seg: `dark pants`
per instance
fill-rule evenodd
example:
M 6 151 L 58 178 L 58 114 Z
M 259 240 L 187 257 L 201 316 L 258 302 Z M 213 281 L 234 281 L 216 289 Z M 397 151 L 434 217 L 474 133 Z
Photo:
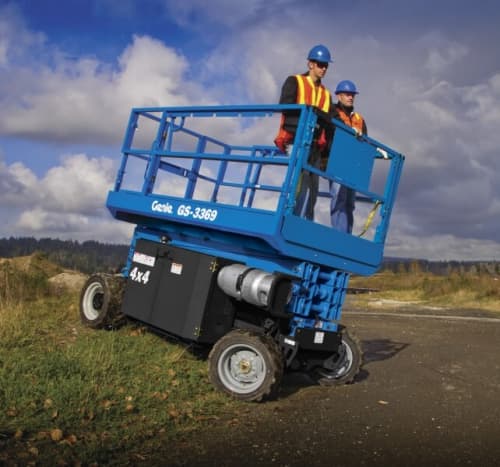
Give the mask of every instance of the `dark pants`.
M 309 220 L 314 220 L 314 211 L 319 189 L 319 176 L 303 169 L 300 177 L 299 186 L 297 191 L 296 204 L 294 210 L 294 214 Z M 321 160 L 321 151 L 314 145 L 309 156 L 308 163 L 314 167 L 319 169 Z

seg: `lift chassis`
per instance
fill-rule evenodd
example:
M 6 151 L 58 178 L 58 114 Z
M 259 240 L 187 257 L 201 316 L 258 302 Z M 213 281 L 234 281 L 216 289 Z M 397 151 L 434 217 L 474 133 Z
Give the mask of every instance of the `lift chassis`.
M 341 324 L 341 311 L 351 274 L 372 275 L 382 263 L 384 244 L 405 156 L 366 136 L 360 137 L 341 122 L 324 120 L 312 107 L 300 105 L 253 106 L 181 107 L 133 108 L 122 148 L 122 157 L 113 189 L 109 192 L 106 205 L 113 217 L 135 225 L 126 264 L 120 275 L 93 274 L 81 290 L 80 313 L 83 324 L 93 328 L 113 327 L 130 318 L 151 328 L 207 348 L 209 377 L 216 388 L 240 400 L 257 401 L 275 397 L 285 371 L 305 371 L 322 385 L 337 385 L 352 382 L 363 363 L 359 344 Z M 320 187 L 314 221 L 302 217 L 296 197 L 306 176 L 319 176 L 324 187 L 336 183 L 351 188 L 356 195 L 356 217 L 366 221 L 354 234 L 339 231 L 329 225 L 329 194 Z M 269 143 L 275 133 L 283 112 L 295 112 L 300 118 L 294 143 L 287 155 Z M 326 167 L 319 168 L 308 161 L 317 127 L 328 128 L 333 135 Z

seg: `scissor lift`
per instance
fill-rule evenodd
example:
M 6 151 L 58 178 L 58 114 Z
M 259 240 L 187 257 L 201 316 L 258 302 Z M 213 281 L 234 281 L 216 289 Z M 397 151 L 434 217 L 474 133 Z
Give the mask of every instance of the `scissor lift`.
M 123 155 L 114 187 L 108 194 L 107 207 L 115 218 L 135 225 L 126 265 L 121 275 L 94 274 L 83 287 L 80 304 L 81 320 L 93 328 L 110 327 L 129 317 L 155 329 L 177 337 L 211 347 L 208 359 L 210 380 L 217 388 L 241 400 L 261 400 L 276 395 L 284 370 L 306 371 L 321 384 L 330 385 L 351 382 L 361 367 L 361 348 L 340 323 L 341 310 L 351 273 L 371 275 L 381 266 L 385 239 L 405 157 L 367 136 L 359 137 L 340 121 L 324 121 L 312 107 L 300 105 L 262 105 L 254 106 L 170 107 L 132 109 L 122 149 Z M 305 171 L 319 175 L 324 186 L 330 180 L 356 190 L 356 217 L 363 220 L 360 234 L 342 233 L 329 225 L 329 200 L 325 189 L 319 193 L 316 221 L 307 220 L 296 213 L 296 196 Z M 325 171 L 307 164 L 316 127 L 327 126 L 335 131 Z M 295 112 L 300 115 L 295 141 L 288 155 L 269 143 L 275 134 L 282 112 Z

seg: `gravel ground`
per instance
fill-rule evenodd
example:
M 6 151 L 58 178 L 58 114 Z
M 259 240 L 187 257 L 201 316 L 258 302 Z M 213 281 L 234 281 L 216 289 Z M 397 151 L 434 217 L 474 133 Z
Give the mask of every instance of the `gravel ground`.
M 259 404 L 249 403 L 239 415 L 217 420 L 209 430 L 191 434 L 144 461 L 149 465 L 182 466 L 412 466 L 500 466 L 500 364 L 498 358 L 500 339 L 500 316 L 473 310 L 466 311 L 402 309 L 393 308 L 389 311 L 358 312 L 351 310 L 344 312 L 344 322 L 362 343 L 365 363 L 354 384 L 338 387 L 317 387 L 305 375 L 287 374 L 278 400 Z

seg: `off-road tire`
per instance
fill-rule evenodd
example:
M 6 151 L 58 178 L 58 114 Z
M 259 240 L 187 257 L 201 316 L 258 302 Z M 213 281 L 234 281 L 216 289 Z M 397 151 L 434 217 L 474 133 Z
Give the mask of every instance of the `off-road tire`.
M 322 386 L 334 386 L 352 383 L 362 367 L 362 351 L 359 342 L 355 336 L 349 335 L 345 329 L 342 332 L 342 342 L 340 352 L 338 358 L 338 366 L 333 370 L 322 367 L 318 367 L 312 370 L 311 377 Z
M 100 274 L 94 274 L 87 280 L 82 289 L 80 297 L 80 318 L 82 323 L 86 326 L 95 329 L 110 328 L 114 328 L 118 327 L 125 322 L 125 317 L 121 312 L 121 306 L 123 293 L 125 285 L 125 279 L 122 275 Z
M 283 377 L 284 365 L 283 357 L 277 343 L 269 336 L 253 332 L 241 330 L 233 330 L 226 334 L 215 343 L 208 357 L 209 377 L 213 385 L 219 390 L 238 400 L 259 402 L 260 401 L 274 398 L 277 394 Z

